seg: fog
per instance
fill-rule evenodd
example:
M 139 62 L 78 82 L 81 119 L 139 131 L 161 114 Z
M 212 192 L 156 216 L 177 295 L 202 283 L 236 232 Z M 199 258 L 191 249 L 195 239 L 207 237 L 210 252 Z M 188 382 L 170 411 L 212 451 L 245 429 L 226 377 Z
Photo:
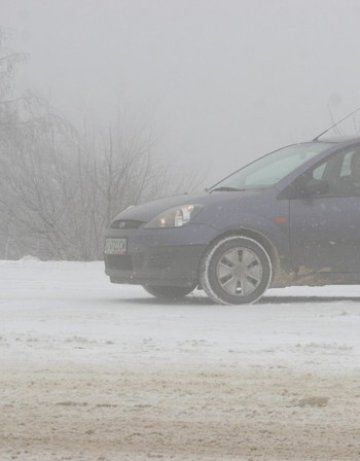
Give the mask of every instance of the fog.
M 0 0 L 0 24 L 12 30 L 11 48 L 28 53 L 29 57 L 20 74 L 19 86 L 33 88 L 48 99 L 65 116 L 77 124 L 92 124 L 106 128 L 119 120 L 123 124 L 149 133 L 154 140 L 154 152 L 180 168 L 191 166 L 202 174 L 206 183 L 210 183 L 248 161 L 285 144 L 311 139 L 330 124 L 333 118 L 340 117 L 360 105 L 359 91 L 360 67 L 358 56 L 360 4 L 357 0 L 338 1 L 332 0 L 255 0 L 105 0 Z

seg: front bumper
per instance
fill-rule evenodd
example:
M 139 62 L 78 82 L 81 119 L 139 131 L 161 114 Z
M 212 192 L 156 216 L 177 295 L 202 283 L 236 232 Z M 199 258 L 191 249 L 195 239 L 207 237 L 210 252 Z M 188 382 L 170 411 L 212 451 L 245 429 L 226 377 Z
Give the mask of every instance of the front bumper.
M 214 236 L 214 230 L 206 226 L 194 226 L 190 225 L 182 228 L 168 229 L 137 229 L 128 230 L 110 229 L 106 237 L 111 238 L 127 238 L 127 253 L 123 255 L 104 255 L 106 274 L 110 277 L 110 281 L 114 283 L 134 284 L 164 286 L 192 286 L 198 282 L 198 271 L 200 262 L 208 244 Z

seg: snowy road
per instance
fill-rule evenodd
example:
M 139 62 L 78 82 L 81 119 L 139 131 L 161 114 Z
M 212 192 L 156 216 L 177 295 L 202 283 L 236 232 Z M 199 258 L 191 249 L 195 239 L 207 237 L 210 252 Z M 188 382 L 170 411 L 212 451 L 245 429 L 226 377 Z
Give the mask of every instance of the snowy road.
M 105 276 L 102 263 L 43 263 L 35 261 L 0 262 L 0 460 L 42 461 L 53 460 L 93 461 L 162 459 L 167 460 L 270 460 L 360 460 L 360 287 L 293 288 L 269 291 L 267 297 L 254 306 L 228 307 L 212 305 L 198 292 L 182 301 L 171 304 L 157 301 L 140 288 L 111 285 Z

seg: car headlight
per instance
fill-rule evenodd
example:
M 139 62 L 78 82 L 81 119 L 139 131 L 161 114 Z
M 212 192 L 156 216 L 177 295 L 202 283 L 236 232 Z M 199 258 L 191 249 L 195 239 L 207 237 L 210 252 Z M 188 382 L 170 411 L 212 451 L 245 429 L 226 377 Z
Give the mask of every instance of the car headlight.
M 188 204 L 172 208 L 165 211 L 160 214 L 144 226 L 146 228 L 164 228 L 181 227 L 188 223 L 200 210 L 202 207 L 201 205 Z

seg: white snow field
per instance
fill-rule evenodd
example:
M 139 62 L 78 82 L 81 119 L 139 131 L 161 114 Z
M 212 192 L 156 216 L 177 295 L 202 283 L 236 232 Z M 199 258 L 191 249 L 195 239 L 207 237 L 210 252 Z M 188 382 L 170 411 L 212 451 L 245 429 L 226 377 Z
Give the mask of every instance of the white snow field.
M 360 460 L 360 287 L 290 288 L 270 291 L 262 301 L 253 306 L 220 306 L 212 304 L 199 291 L 178 302 L 160 302 L 146 293 L 142 288 L 109 284 L 101 263 L 44 262 L 24 260 L 15 262 L 0 261 L 0 460 L 41 461 L 123 461 L 164 460 L 187 461 L 252 460 L 343 461 Z

